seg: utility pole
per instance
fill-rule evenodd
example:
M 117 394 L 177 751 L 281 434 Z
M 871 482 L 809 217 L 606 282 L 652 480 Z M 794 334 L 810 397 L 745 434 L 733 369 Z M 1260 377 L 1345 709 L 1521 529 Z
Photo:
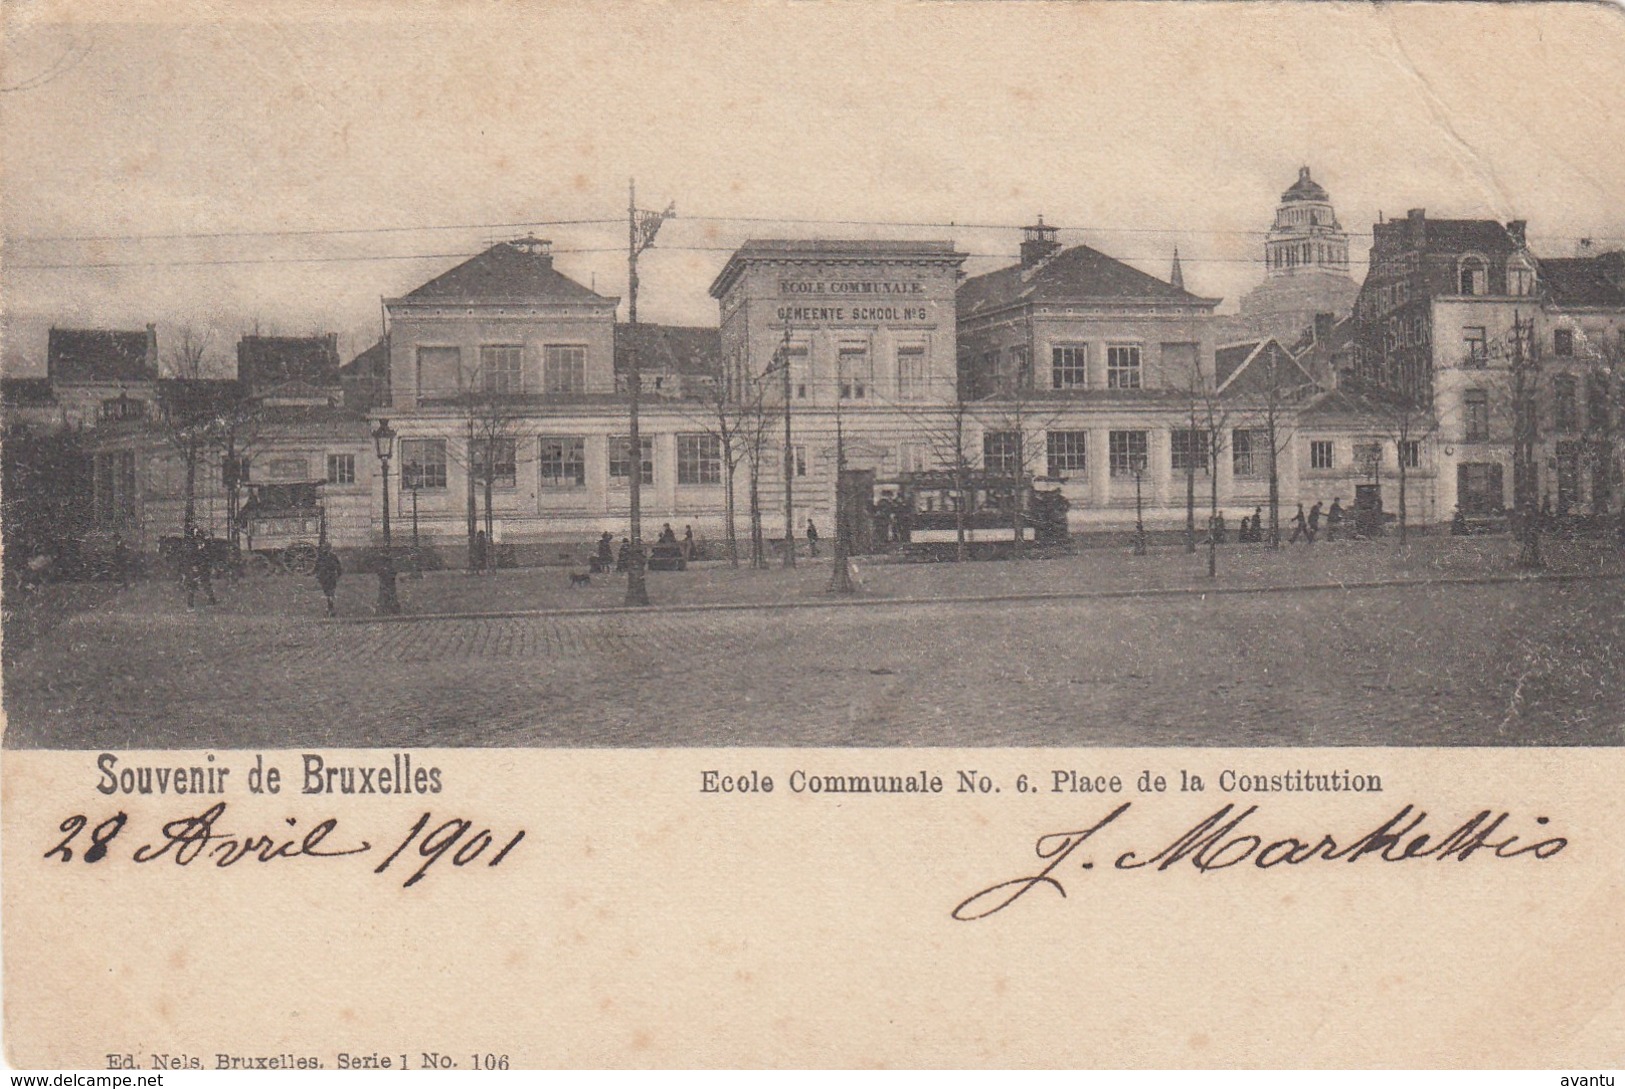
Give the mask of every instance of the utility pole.
M 1526 325 L 1515 310 L 1513 332 L 1512 358 L 1514 447 L 1514 506 L 1519 529 L 1520 545 L 1517 566 L 1531 569 L 1544 567 L 1540 549 L 1535 446 L 1537 438 L 1533 371 L 1538 365 L 1533 358 L 1533 318 Z
M 791 409 L 792 383 L 790 368 L 790 331 L 788 321 L 785 326 L 781 355 L 781 362 L 783 373 L 784 420 L 785 524 L 785 542 L 783 562 L 786 568 L 795 568 L 795 528 L 793 490 L 796 462 L 792 436 Z
M 641 474 L 642 452 L 639 421 L 639 398 L 641 383 L 637 333 L 638 256 L 653 244 L 660 227 L 666 219 L 675 216 L 675 205 L 671 204 L 663 213 L 639 211 L 636 205 L 635 182 L 629 180 L 628 311 L 629 339 L 628 368 L 629 418 L 629 484 L 631 555 L 628 570 L 628 582 L 625 604 L 629 606 L 648 606 L 650 602 L 647 591 L 645 555 L 641 539 Z
M 844 373 L 840 373 L 838 364 L 836 391 L 837 396 L 836 413 L 836 439 L 837 467 L 833 569 L 829 589 L 833 593 L 849 594 L 854 592 L 848 561 L 849 552 L 848 527 L 849 517 L 845 475 L 846 465 L 841 401 L 843 396 Z

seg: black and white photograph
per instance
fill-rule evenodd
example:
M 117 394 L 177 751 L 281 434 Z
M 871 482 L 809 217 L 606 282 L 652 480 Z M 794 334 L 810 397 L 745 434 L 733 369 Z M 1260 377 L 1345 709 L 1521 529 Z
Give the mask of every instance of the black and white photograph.
M 1558 1069 L 1590 1087 L 1625 1053 L 1619 901 L 1625 870 L 1625 9 L 1609 4 L 584 2 L 481 4 L 18 0 L 0 12 L 0 698 L 3 702 L 4 1061 L 35 1070 L 93 1069 L 132 1089 L 180 1072 L 668 1068 Z
M 272 744 L 649 747 L 703 745 L 1619 745 L 1625 738 L 1621 573 L 1625 568 L 1625 175 L 1611 38 L 1578 55 L 1534 43 L 1479 69 L 1439 65 L 1439 38 L 1405 33 L 1404 13 L 1282 11 L 1305 28 L 1285 53 L 1161 74 L 1178 42 L 1137 41 L 1134 11 L 1033 6 L 999 16 L 1011 57 L 974 53 L 964 37 L 987 13 L 913 11 L 921 40 L 864 39 L 862 10 L 703 13 L 680 6 L 600 22 L 576 7 L 504 20 L 83 24 L 12 15 L 8 44 L 4 391 L 6 744 L 53 748 Z M 703 20 L 717 31 L 679 65 L 633 64 L 632 55 Z M 1105 30 L 1134 50 L 1028 44 L 1065 28 Z M 1257 18 L 1217 7 L 1192 13 L 1187 28 Z M 1474 33 L 1492 19 L 1471 8 L 1453 18 Z M 1564 31 L 1603 12 L 1552 14 Z

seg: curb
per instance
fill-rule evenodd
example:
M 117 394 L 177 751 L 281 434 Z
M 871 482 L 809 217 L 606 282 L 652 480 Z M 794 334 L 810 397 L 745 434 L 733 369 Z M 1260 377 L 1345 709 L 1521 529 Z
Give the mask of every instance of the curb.
M 665 605 L 519 610 L 323 618 L 322 623 L 341 625 L 413 623 L 431 621 L 531 619 L 614 615 L 741 611 L 775 611 L 875 607 L 1134 599 L 1139 598 L 1227 596 L 1233 595 L 1365 590 L 1400 587 L 1469 586 L 1553 582 L 1560 584 L 1625 578 L 1625 572 L 1486 575 L 1305 583 L 1259 586 L 1171 587 L 923 597 L 864 598 L 770 602 L 693 603 Z

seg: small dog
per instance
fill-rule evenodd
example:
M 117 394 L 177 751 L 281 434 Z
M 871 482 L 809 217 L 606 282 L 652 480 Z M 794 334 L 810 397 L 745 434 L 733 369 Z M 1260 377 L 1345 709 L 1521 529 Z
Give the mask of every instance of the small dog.
M 591 573 L 572 572 L 570 576 L 571 589 L 589 586 L 591 585 Z

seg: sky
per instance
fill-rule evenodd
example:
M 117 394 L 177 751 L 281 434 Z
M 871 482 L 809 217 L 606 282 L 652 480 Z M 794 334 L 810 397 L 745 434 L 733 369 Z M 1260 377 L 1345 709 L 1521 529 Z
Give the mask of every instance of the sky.
M 1430 215 L 1526 220 L 1536 254 L 1566 257 L 1582 237 L 1625 247 L 1625 9 L 1608 5 L 756 3 L 338 5 L 340 12 L 301 3 L 122 4 L 115 23 L 96 5 L 20 1 L 5 5 L 5 70 L 0 76 L 0 277 L 6 374 L 43 373 L 47 327 L 210 328 L 223 358 L 241 333 L 339 332 L 347 356 L 378 336 L 381 298 L 401 295 L 493 242 L 530 233 L 553 240 L 558 269 L 605 294 L 624 296 L 627 184 L 635 176 L 640 207 L 677 209 L 641 266 L 640 319 L 714 325 L 708 286 L 735 246 L 750 237 L 906 237 L 956 240 L 973 275 L 1013 261 L 1022 226 L 1041 213 L 1067 244 L 1085 242 L 1162 277 L 1177 245 L 1189 289 L 1234 303 L 1262 278 L 1262 237 L 1281 193 L 1305 164 L 1331 193 L 1362 275 L 1371 222 L 1423 206 Z

